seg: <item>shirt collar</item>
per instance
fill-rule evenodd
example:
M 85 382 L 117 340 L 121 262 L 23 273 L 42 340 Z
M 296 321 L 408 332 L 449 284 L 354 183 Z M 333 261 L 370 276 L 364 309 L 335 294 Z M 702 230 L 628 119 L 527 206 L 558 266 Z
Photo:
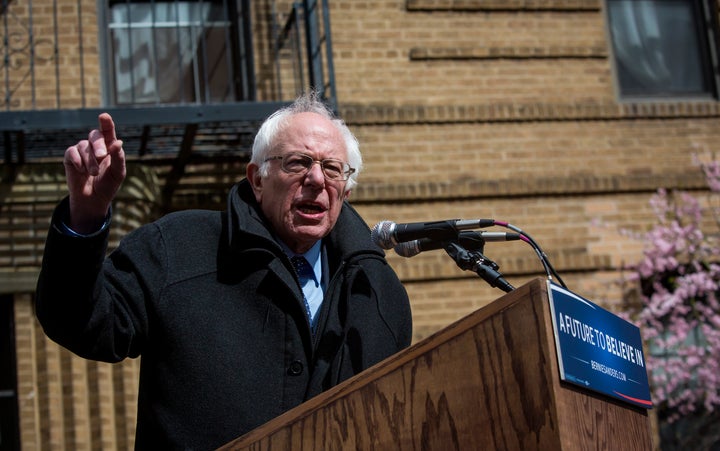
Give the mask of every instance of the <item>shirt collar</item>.
M 290 250 L 286 244 L 280 240 L 278 240 L 281 246 L 288 257 L 291 258 L 295 256 L 303 256 L 308 262 L 313 269 L 315 280 L 317 282 L 321 280 L 322 268 L 321 256 L 322 240 L 318 240 L 309 250 L 302 254 L 297 254 Z

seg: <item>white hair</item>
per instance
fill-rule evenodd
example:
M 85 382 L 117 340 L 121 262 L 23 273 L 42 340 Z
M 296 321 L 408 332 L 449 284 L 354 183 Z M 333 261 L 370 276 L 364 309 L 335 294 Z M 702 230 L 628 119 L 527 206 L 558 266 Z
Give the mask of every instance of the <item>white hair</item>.
M 262 177 L 266 177 L 268 172 L 268 165 L 265 161 L 273 148 L 275 138 L 288 122 L 289 118 L 297 114 L 308 112 L 319 114 L 329 120 L 337 128 L 344 140 L 347 153 L 348 163 L 355 170 L 347 181 L 345 191 L 351 190 L 357 183 L 357 177 L 362 169 L 362 158 L 359 148 L 359 142 L 342 119 L 338 118 L 325 103 L 319 99 L 316 92 L 312 91 L 299 97 L 291 104 L 276 111 L 265 120 L 259 129 L 255 137 L 252 149 L 251 163 L 256 164 L 259 168 L 259 172 Z

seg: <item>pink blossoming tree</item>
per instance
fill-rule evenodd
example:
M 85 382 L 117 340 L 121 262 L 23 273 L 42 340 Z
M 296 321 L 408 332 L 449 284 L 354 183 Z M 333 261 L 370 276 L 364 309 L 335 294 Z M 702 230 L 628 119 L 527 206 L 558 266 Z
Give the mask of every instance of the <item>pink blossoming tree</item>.
M 647 363 L 654 403 L 657 407 L 664 449 L 716 449 L 720 444 L 720 305 L 720 208 L 712 203 L 720 199 L 720 161 L 700 164 L 711 192 L 700 200 L 688 192 L 659 190 L 650 200 L 657 219 L 656 225 L 643 236 L 645 246 L 643 258 L 632 269 L 629 279 L 639 290 L 639 300 L 631 311 L 631 317 L 640 328 L 647 345 Z

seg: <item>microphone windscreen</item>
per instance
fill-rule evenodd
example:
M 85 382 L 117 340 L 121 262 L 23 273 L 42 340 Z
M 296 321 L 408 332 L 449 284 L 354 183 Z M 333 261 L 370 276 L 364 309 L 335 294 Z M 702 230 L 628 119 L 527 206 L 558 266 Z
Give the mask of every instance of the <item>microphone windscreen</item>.
M 376 224 L 371 231 L 371 240 L 377 245 L 383 249 L 390 249 L 394 247 L 395 242 L 392 235 L 394 228 L 394 222 L 385 220 Z

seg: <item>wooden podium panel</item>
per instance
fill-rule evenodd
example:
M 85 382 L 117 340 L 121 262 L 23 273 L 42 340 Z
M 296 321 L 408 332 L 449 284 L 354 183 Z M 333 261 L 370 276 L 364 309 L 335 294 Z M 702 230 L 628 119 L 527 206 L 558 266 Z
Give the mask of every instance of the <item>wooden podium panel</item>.
M 560 381 L 546 281 L 537 278 L 427 338 L 229 443 L 221 449 L 254 451 L 297 450 L 587 450 L 648 450 L 652 448 L 649 420 L 646 411 Z

